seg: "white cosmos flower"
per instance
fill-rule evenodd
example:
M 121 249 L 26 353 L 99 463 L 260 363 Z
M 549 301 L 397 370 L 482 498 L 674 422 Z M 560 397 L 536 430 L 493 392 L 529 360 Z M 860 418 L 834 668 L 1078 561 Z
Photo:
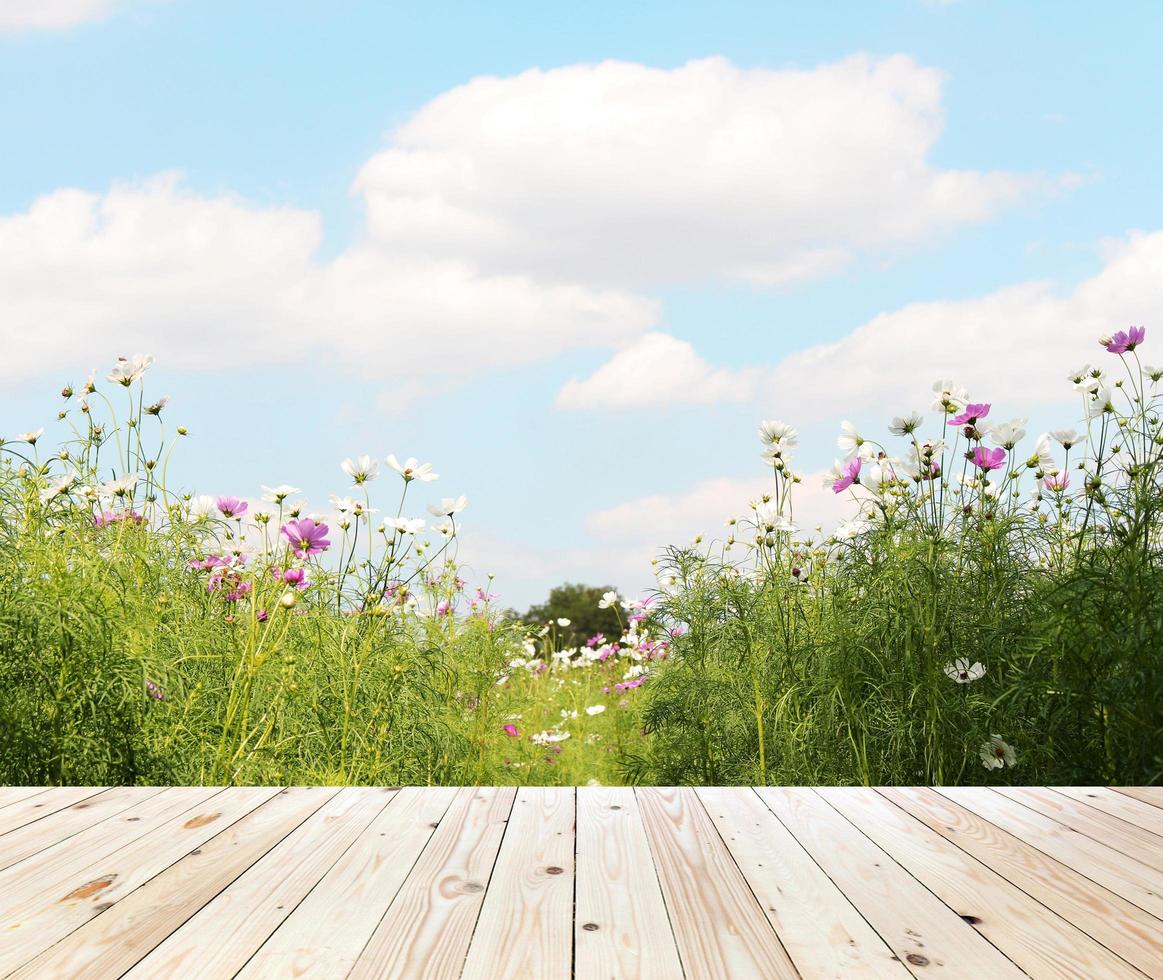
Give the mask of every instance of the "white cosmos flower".
M 913 434 L 923 423 L 923 418 L 918 412 L 912 412 L 904 416 L 895 416 L 892 420 L 889 426 L 890 433 L 896 436 L 905 436 Z
M 99 489 L 102 494 L 109 496 L 124 496 L 132 492 L 138 481 L 137 475 L 132 474 L 114 480 L 101 485 Z
M 1087 409 L 1088 417 L 1093 419 L 1108 413 L 1114 413 L 1116 410 L 1114 403 L 1113 389 L 1109 388 L 1100 388 L 1096 393 L 1094 398 L 1088 405 Z
M 1085 441 L 1085 436 L 1081 435 L 1073 429 L 1066 429 L 1064 430 L 1056 430 L 1050 433 L 1051 437 L 1067 450 Z
M 603 704 L 598 704 L 596 705 L 588 706 L 585 710 L 586 714 L 590 716 L 595 716 L 605 711 L 607 706 Z
M 131 358 L 119 357 L 114 367 L 107 376 L 107 380 L 128 387 L 142 377 L 154 360 L 152 355 L 135 354 Z
M 378 475 L 378 463 L 368 455 L 364 454 L 353 459 L 349 458 L 340 463 L 342 471 L 350 477 L 355 485 L 361 485 L 375 479 Z
M 1095 393 L 1106 387 L 1107 373 L 1099 369 L 1095 369 L 1080 380 L 1080 387 L 1088 392 Z
M 797 430 L 783 422 L 774 420 L 768 420 L 760 423 L 758 434 L 761 441 L 765 444 L 771 446 L 778 446 L 785 449 L 794 448 L 798 443 L 798 434 Z
M 846 459 L 856 454 L 865 441 L 852 422 L 845 420 L 841 422 L 841 433 L 837 439 L 838 448 L 843 452 Z
M 407 481 L 418 480 L 424 482 L 430 482 L 438 479 L 438 474 L 432 472 L 432 463 L 419 463 L 417 459 L 413 457 L 408 458 L 401 464 L 393 453 L 386 458 L 387 464 Z
M 217 513 L 216 501 L 214 497 L 207 495 L 200 495 L 192 497 L 186 506 L 190 519 L 196 522 L 208 520 Z
M 963 387 L 948 379 L 941 379 L 933 384 L 932 389 L 937 396 L 932 405 L 933 410 L 953 413 L 965 407 L 969 398 L 968 391 Z
M 570 738 L 570 732 L 562 731 L 555 729 L 550 729 L 531 736 L 531 741 L 535 744 L 542 746 L 560 742 Z
M 414 535 L 423 530 L 426 524 L 425 520 L 421 518 L 414 518 L 397 517 L 385 519 L 385 524 L 404 534 L 410 535 Z
M 300 493 L 301 489 L 285 484 L 274 487 L 268 487 L 264 485 L 262 499 L 268 502 L 280 505 L 290 496 Z
M 440 535 L 445 538 L 450 538 L 454 535 L 455 528 L 453 524 L 450 520 L 446 520 L 432 525 L 431 529 Z
M 606 591 L 598 603 L 598 608 L 603 609 L 607 609 L 616 606 L 620 600 L 617 591 Z
M 24 442 L 34 446 L 39 438 L 43 437 L 44 431 L 43 427 L 36 430 L 19 434 L 16 438 L 16 441 Z
M 1077 370 L 1071 373 L 1067 376 L 1070 381 L 1076 385 L 1080 385 L 1084 379 L 1092 372 L 1091 364 L 1087 363 Z
M 1013 767 L 1016 763 L 1016 754 L 1013 748 L 999 736 L 991 733 L 990 740 L 982 744 L 980 751 L 980 757 L 985 767 L 990 770 L 1002 768 L 1007 765 Z
M 1150 380 L 1153 385 L 1157 385 L 1163 378 L 1163 369 L 1155 366 L 1143 365 L 1143 371 Z
M 835 537 L 839 540 L 853 540 L 868 531 L 871 526 L 867 521 L 861 520 L 842 521 L 837 527 L 835 531 Z
M 760 528 L 769 533 L 779 531 L 793 533 L 798 529 L 778 510 L 774 503 L 768 501 L 755 504 L 755 517 L 756 523 Z
M 561 617 L 556 620 L 557 626 L 564 628 L 571 626 L 571 621 L 569 618 Z
M 467 497 L 463 495 L 456 498 L 447 497 L 443 498 L 439 504 L 429 504 L 427 508 L 430 513 L 435 516 L 445 516 L 450 517 L 454 514 L 464 510 L 467 505 Z
M 1027 465 L 1046 471 L 1057 471 L 1057 466 L 1052 451 L 1050 435 L 1044 432 L 1037 439 L 1033 452 L 1027 461 Z
M 77 478 L 76 473 L 71 473 L 59 479 L 49 487 L 41 491 L 39 496 L 42 504 L 47 503 L 51 500 L 59 496 L 67 494 Z
M 959 658 L 952 663 L 946 665 L 943 670 L 947 676 L 959 684 L 967 684 L 983 677 L 987 669 L 979 662 L 970 663 L 967 658 Z
M 379 512 L 376 508 L 367 507 L 363 501 L 356 500 L 350 497 L 342 497 L 332 494 L 329 498 L 331 504 L 340 515 L 349 514 L 356 516 L 363 516 Z
M 1009 451 L 1026 436 L 1026 431 L 1024 427 L 1028 419 L 1021 418 L 995 424 L 990 429 L 990 434 L 994 442 Z

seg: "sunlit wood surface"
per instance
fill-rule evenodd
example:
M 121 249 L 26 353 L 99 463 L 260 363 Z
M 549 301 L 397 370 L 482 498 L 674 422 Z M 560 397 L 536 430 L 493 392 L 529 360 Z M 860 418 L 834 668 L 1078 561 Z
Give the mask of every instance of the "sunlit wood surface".
M 33 978 L 315 977 L 490 978 L 943 977 L 1163 977 L 1163 789 L 1079 788 L 640 788 L 69 788 L 0 788 L 0 975 Z

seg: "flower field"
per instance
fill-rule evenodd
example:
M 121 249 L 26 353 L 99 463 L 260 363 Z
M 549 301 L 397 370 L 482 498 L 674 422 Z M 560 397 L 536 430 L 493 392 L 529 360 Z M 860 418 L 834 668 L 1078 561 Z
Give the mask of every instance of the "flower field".
M 457 565 L 457 524 L 467 498 L 432 494 L 432 465 L 393 456 L 343 460 L 341 490 L 325 513 L 306 512 L 293 485 L 265 487 L 262 498 L 201 496 L 171 487 L 166 472 L 186 430 L 169 426 L 167 401 L 145 395 L 150 357 L 120 358 L 106 376 L 63 391 L 60 418 L 72 435 L 50 447 L 39 429 L 0 442 L 0 783 L 436 783 L 1146 783 L 1163 781 L 1163 440 L 1158 369 L 1142 364 L 1143 327 L 1102 338 L 1103 362 L 1064 379 L 1079 395 L 1078 426 L 1035 437 L 950 381 L 938 381 L 930 411 L 893 418 L 884 442 L 844 423 L 830 489 L 852 499 L 851 517 L 833 531 L 809 531 L 796 525 L 795 429 L 771 420 L 759 428 L 772 489 L 715 542 L 666 550 L 656 592 L 638 599 L 608 593 L 600 602 L 617 611 L 622 634 L 570 641 L 567 620 L 528 624 L 506 617 L 488 583 L 467 585 Z

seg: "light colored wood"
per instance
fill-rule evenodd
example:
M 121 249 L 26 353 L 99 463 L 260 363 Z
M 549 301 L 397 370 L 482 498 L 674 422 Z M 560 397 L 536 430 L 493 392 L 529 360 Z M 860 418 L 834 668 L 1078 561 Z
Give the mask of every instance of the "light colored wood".
M 107 859 L 121 848 L 181 814 L 210 800 L 221 791 L 216 788 L 174 787 L 146 797 L 140 802 L 66 839 L 50 846 L 0 873 L 0 933 L 10 936 L 21 927 L 22 909 L 52 895 L 62 900 L 79 887 L 78 882 L 85 870 Z M 82 878 L 83 887 L 105 888 Z
M 352 979 L 393 977 L 456 978 L 460 974 L 517 790 L 510 788 L 464 789 L 453 803 L 405 884 L 392 903 L 351 973 Z
M 128 972 L 125 977 L 194 980 L 233 976 L 266 940 L 391 799 L 393 790 L 354 788 L 338 792 L 210 902 L 178 928 Z
M 55 813 L 52 820 L 36 821 L 9 832 L 0 841 L 0 872 L 5 871 L 18 863 L 55 845 L 70 839 L 105 820 L 161 793 L 161 788 L 121 787 L 107 790 L 91 798 L 70 804 Z M 77 846 L 70 842 L 69 848 Z
M 1163 838 L 1163 810 L 1124 793 L 1105 787 L 1053 787 L 1053 791 L 1086 804 Z
M 571 788 L 535 787 L 518 790 L 492 876 L 473 935 L 462 975 L 465 980 L 492 980 L 499 977 L 529 977 L 541 980 L 571 980 L 573 927 L 575 791 Z
M 46 977 L 68 977 L 72 980 L 101 980 L 122 975 L 334 795 L 336 791 L 322 786 L 283 790 L 216 835 L 34 959 L 14 974 L 14 980 L 35 980 Z
M 327 978 L 346 977 L 447 811 L 457 791 L 453 788 L 405 788 L 387 805 L 238 974 L 238 978 L 294 977 Z
M 1130 965 L 1064 919 L 1047 912 L 1046 908 L 1014 885 L 882 796 L 857 788 L 819 788 L 817 792 L 900 865 L 1032 977 L 1068 977 L 1090 980 L 1140 975 Z
M 795 968 L 693 789 L 652 788 L 635 791 L 683 966 L 688 977 L 799 977 Z
M 962 919 L 810 788 L 762 788 L 756 792 L 896 953 L 914 975 L 927 976 L 938 970 L 944 976 L 978 980 L 982 978 L 1021 978 L 1022 972 L 978 932 L 968 927 Z
M 1157 871 L 1163 871 L 1163 838 L 1085 804 L 1066 797 L 1049 789 L 1037 787 L 998 787 L 996 791 L 1070 828 Z
M 894 953 L 758 796 L 731 788 L 706 787 L 696 791 L 755 896 L 796 967 L 806 977 L 906 977 L 910 975 Z
M 0 914 L 0 927 L 6 939 L 0 948 L 0 976 L 26 961 L 116 903 L 279 791 L 273 788 L 248 788 L 229 793 L 218 793 L 202 805 L 179 813 L 107 856 L 72 872 L 70 879 L 50 890 L 42 890 L 36 897 L 22 896 L 10 914 Z
M 44 793 L 49 792 L 49 787 L 29 786 L 22 787 L 15 786 L 11 787 L 0 787 L 0 811 L 11 805 Z
M 27 795 L 0 808 L 0 837 L 14 830 L 39 820 L 57 811 L 92 798 L 102 792 L 102 788 L 84 787 L 62 787 L 50 792 L 43 792 Z M 5 849 L 5 842 L 0 838 L 0 853 Z
M 1153 786 L 1149 787 L 1112 787 L 1115 791 L 1159 808 L 1163 808 L 1163 787 Z
M 626 980 L 666 980 L 683 976 L 677 949 L 633 789 L 579 786 L 577 793 L 575 952 L 577 978 L 617 978 Z
M 1076 870 L 1163 920 L 1163 874 L 1151 868 L 1137 866 L 1109 847 L 994 791 L 987 793 L 965 791 L 969 787 L 941 787 L 938 792 L 1021 839 L 1030 841 L 1045 854 Z
M 1163 976 L 1163 944 L 1158 920 L 1129 902 L 1047 855 L 1042 851 L 930 789 L 883 788 L 878 791 L 980 861 L 1151 977 Z

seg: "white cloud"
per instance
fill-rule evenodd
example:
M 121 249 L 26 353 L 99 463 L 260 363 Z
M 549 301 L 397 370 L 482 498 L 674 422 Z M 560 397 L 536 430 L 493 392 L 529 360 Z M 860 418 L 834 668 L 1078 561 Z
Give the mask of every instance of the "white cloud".
M 750 478 L 722 477 L 704 481 L 684 493 L 646 495 L 588 515 L 587 528 L 599 540 L 626 545 L 644 543 L 658 549 L 665 545 L 689 542 L 697 533 L 709 540 L 725 538 L 729 532 L 726 523 L 729 518 L 747 516 L 750 512 L 750 502 L 773 490 L 773 478 L 769 475 Z M 856 507 L 849 498 L 838 496 L 823 486 L 823 471 L 806 474 L 792 492 L 795 522 L 805 534 L 821 523 L 828 530 L 841 520 L 854 514 Z M 763 465 L 756 461 L 756 472 L 762 472 Z
M 475 79 L 432 100 L 392 134 L 389 147 L 366 163 L 356 183 L 369 204 L 369 229 L 376 238 L 414 253 L 466 256 L 486 268 L 633 286 L 726 275 L 771 285 L 832 271 L 856 250 L 923 238 L 967 222 L 984 220 L 1041 181 L 1008 173 L 939 169 L 927 161 L 942 128 L 941 74 L 902 55 L 880 58 L 857 55 L 811 69 L 742 69 L 719 57 L 666 69 L 615 61 Z
M 0 33 L 13 33 L 38 30 L 63 30 L 88 22 L 104 20 L 111 16 L 121 5 L 121 0 L 0 0 Z
M 1146 322 L 1163 307 L 1163 230 L 1100 243 L 1106 267 L 1064 293 L 1045 280 L 1018 284 L 975 299 L 915 303 L 877 316 L 836 341 L 810 347 L 785 357 L 780 363 L 731 372 L 706 363 L 688 343 L 652 333 L 649 350 L 637 345 L 619 353 L 587 379 L 570 381 L 559 394 L 559 405 L 573 407 L 681 404 L 763 398 L 761 410 L 799 425 L 875 409 L 887 416 L 925 407 L 932 401 L 931 382 L 948 376 L 969 387 L 976 398 L 1009 403 L 1014 410 L 1074 400 L 1066 375 L 1085 361 L 1109 357 L 1095 345 L 1100 334 Z
M 724 401 L 741 401 L 752 397 L 757 371 L 749 369 L 734 372 L 724 369 L 715 369 L 698 355 L 691 344 L 661 333 L 648 333 L 614 357 L 587 379 L 570 379 L 559 392 L 557 406 L 564 409 L 609 409 L 684 404 L 707 404 Z
M 482 275 L 464 260 L 394 256 L 371 244 L 356 245 L 326 263 L 315 258 L 322 231 L 318 214 L 300 209 L 258 207 L 232 197 L 204 197 L 184 191 L 173 174 L 139 185 L 116 186 L 104 195 L 64 189 L 37 199 L 26 213 L 0 218 L 0 332 L 5 342 L 0 381 L 44 372 L 103 365 L 114 353 L 142 349 L 179 368 L 214 369 L 218 367 L 328 360 L 364 377 L 385 378 L 389 400 L 422 393 L 425 385 L 462 377 L 492 362 L 524 363 L 577 347 L 610 347 L 627 342 L 655 322 L 658 307 L 653 301 L 620 291 L 539 282 L 523 275 Z

